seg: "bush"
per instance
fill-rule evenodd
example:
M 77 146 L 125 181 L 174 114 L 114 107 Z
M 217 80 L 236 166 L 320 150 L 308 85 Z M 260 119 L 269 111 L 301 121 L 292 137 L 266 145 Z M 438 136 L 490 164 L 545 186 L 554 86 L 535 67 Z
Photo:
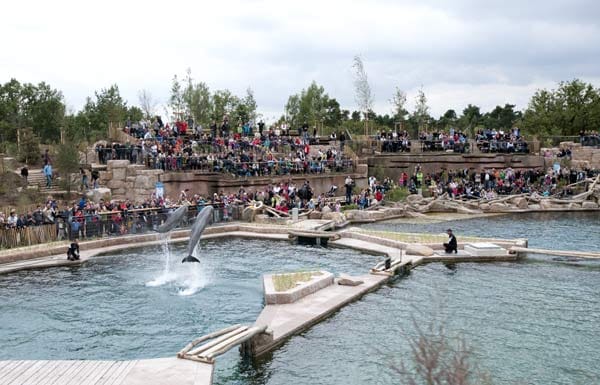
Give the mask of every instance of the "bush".
M 356 204 L 348 204 L 341 207 L 342 212 L 343 211 L 350 210 L 354 210 L 358 209 L 358 205 Z
M 391 190 L 387 192 L 385 196 L 385 200 L 395 202 L 399 202 L 405 200 L 408 195 L 410 195 L 408 188 L 404 187 L 396 187 Z

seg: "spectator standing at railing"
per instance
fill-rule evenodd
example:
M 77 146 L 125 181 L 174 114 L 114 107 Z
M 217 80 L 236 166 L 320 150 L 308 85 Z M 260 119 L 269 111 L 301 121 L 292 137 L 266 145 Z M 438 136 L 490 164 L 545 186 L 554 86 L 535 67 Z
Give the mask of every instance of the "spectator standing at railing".
M 52 168 L 51 164 L 49 163 L 50 162 L 46 163 L 43 169 L 43 174 L 45 175 L 46 179 L 46 187 L 49 188 L 51 187 L 52 183 L 52 174 L 53 176 Z

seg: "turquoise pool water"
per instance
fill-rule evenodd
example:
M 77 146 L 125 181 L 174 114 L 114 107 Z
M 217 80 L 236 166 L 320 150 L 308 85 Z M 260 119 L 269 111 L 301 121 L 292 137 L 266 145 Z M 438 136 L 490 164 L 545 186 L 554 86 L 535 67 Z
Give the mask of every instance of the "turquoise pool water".
M 410 361 L 409 339 L 416 334 L 414 325 L 444 324 L 449 336 L 462 336 L 472 349 L 478 365 L 489 373 L 495 384 L 600 384 L 600 334 L 600 263 L 556 261 L 549 257 L 540 256 L 517 263 L 461 264 L 454 272 L 439 264 L 423 266 L 342 309 L 331 317 L 300 335 L 293 337 L 270 355 L 257 362 L 244 362 L 237 351 L 231 351 L 217 361 L 215 384 L 396 384 L 401 382 L 391 366 Z M 146 286 L 162 275 L 164 254 L 157 248 L 145 248 L 99 258 L 79 268 L 62 268 L 16 273 L 0 277 L 0 359 L 97 358 L 140 358 L 172 355 L 190 340 L 205 332 L 235 323 L 251 323 L 262 309 L 261 273 L 323 267 L 335 272 L 363 273 L 379 259 L 349 250 L 316 248 L 261 241 L 229 240 L 203 242 L 204 255 L 198 290 L 193 295 L 182 295 L 189 287 L 189 278 L 180 270 L 174 270 L 177 278 L 155 287 Z M 451 226 L 460 235 L 479 235 L 505 237 L 529 237 L 531 246 L 599 250 L 600 220 L 597 215 L 556 215 L 482 218 L 457 222 L 410 224 L 392 222 L 373 224 L 364 227 L 390 230 L 439 233 Z M 174 255 L 183 254 L 183 246 L 174 246 Z

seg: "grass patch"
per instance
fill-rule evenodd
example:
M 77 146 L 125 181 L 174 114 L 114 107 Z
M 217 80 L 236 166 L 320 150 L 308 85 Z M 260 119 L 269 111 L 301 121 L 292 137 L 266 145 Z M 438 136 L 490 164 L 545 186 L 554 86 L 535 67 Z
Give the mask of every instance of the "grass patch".
M 323 274 L 318 271 L 310 271 L 308 272 L 300 272 L 279 274 L 275 274 L 272 276 L 272 280 L 275 290 L 279 292 L 288 290 L 295 287 L 298 283 L 302 282 L 306 282 L 310 280 L 313 276 L 318 276 Z
M 376 231 L 359 229 L 359 232 L 370 235 L 393 240 L 408 243 L 440 243 L 447 242 L 448 238 L 448 234 L 437 234 L 415 233 L 402 233 L 382 231 Z M 482 238 L 467 236 L 457 236 L 458 242 L 479 242 L 486 241 L 486 238 Z
M 358 209 L 358 205 L 356 204 L 347 204 L 343 206 L 341 206 L 341 210 L 343 211 L 350 210 L 354 210 Z
M 385 200 L 395 202 L 399 202 L 405 200 L 408 195 L 410 195 L 408 188 L 404 187 L 396 187 L 385 193 Z

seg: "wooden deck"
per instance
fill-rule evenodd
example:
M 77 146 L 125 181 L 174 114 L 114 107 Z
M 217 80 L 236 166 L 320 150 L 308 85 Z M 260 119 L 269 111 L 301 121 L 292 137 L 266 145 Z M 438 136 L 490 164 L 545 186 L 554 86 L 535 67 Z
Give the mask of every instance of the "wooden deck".
M 207 364 L 174 358 L 122 361 L 49 360 L 0 361 L 0 385 L 157 385 L 161 384 L 196 385 L 207 385 L 212 383 L 213 366 Z

